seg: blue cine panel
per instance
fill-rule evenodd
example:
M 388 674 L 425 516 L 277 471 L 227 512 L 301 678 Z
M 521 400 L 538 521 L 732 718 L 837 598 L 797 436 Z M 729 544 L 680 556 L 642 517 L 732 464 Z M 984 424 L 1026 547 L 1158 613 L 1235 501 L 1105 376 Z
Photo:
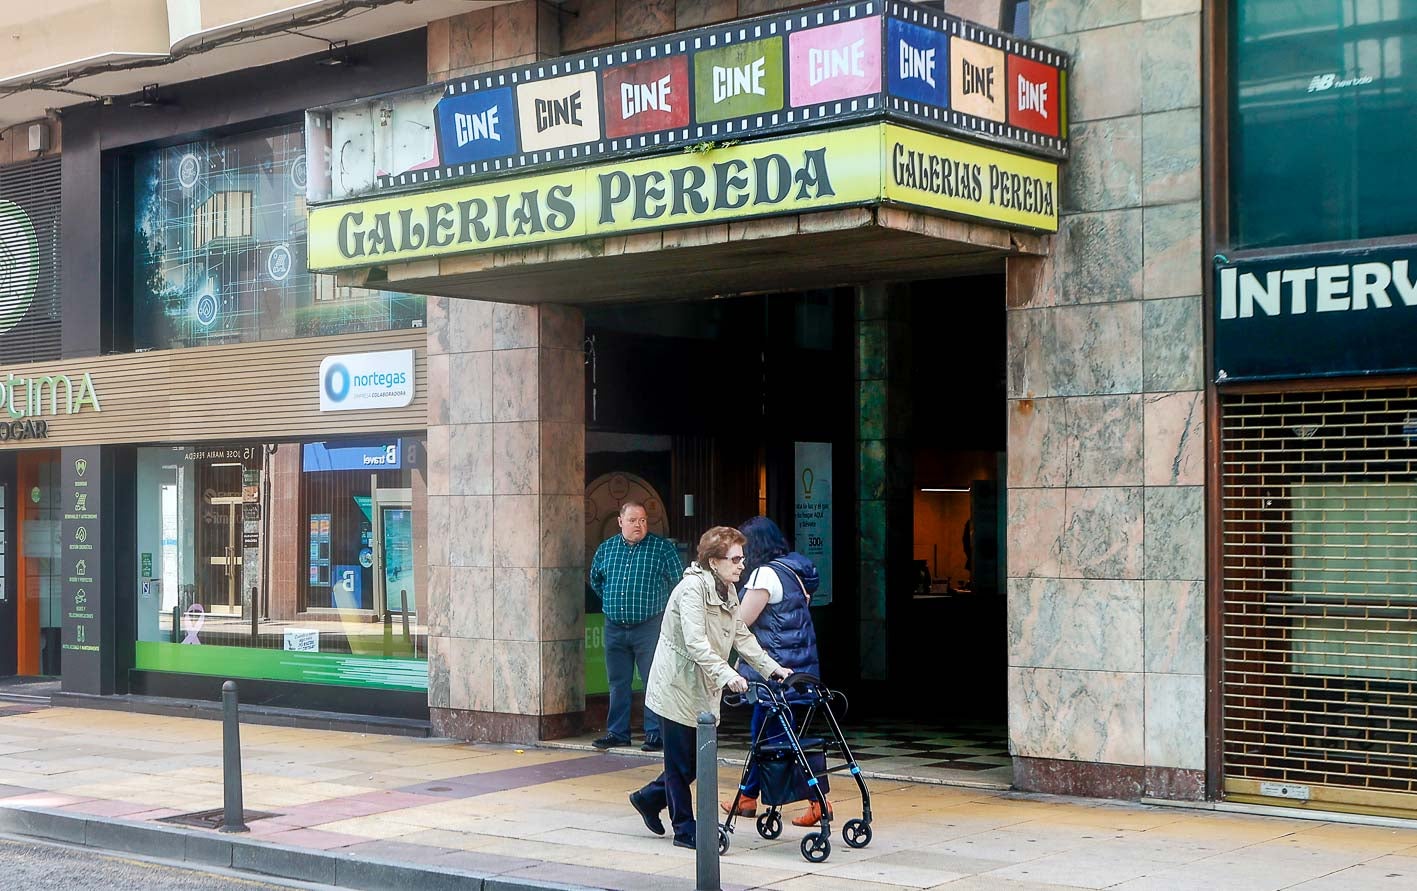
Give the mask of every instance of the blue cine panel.
M 378 442 L 329 444 L 322 442 L 305 443 L 303 447 L 302 468 L 304 472 L 342 470 L 373 471 L 402 469 L 403 446 L 400 439 Z
M 517 154 L 519 150 L 512 87 L 493 89 L 445 96 L 437 103 L 436 112 L 440 153 L 444 165 L 464 164 Z
M 903 99 L 943 107 L 948 107 L 949 89 L 947 79 L 947 34 L 890 17 L 887 27 L 887 51 L 886 56 L 889 93 Z

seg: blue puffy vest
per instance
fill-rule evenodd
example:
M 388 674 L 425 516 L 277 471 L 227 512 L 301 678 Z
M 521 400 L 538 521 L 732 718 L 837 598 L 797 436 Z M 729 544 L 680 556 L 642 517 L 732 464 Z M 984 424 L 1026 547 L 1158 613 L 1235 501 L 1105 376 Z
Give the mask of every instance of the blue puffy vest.
M 815 592 L 819 585 L 818 573 L 812 562 L 796 551 L 764 564 L 775 572 L 782 585 L 784 596 L 780 602 L 767 604 L 750 629 L 763 649 L 779 664 L 795 672 L 804 672 L 820 677 L 820 667 L 817 641 L 806 595 Z M 741 659 L 738 668 L 741 675 L 750 680 L 760 680 L 761 676 Z M 742 582 L 746 588 L 748 578 Z

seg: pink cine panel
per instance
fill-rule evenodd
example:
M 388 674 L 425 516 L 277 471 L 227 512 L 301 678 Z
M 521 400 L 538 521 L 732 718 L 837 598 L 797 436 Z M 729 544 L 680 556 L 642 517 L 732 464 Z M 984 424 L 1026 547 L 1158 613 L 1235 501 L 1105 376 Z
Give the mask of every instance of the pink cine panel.
M 792 33 L 789 38 L 791 105 L 798 107 L 851 98 L 879 92 L 881 88 L 881 18 L 876 16 Z

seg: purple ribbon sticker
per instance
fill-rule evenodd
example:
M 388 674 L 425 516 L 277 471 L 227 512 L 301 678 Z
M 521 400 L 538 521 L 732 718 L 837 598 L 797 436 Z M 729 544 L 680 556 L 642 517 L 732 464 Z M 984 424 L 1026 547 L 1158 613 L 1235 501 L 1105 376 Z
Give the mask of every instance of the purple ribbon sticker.
M 199 603 L 193 603 L 185 612 L 182 617 L 182 624 L 186 634 L 181 644 L 189 644 L 200 645 L 201 641 L 197 637 L 205 622 L 204 608 Z

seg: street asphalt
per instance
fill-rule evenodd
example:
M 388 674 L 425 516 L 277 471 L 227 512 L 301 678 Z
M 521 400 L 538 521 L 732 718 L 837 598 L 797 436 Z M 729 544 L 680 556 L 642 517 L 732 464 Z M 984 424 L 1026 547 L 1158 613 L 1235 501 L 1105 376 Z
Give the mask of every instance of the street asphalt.
M 262 891 L 266 889 L 317 888 L 324 887 L 304 883 L 280 884 L 190 869 L 180 866 L 105 854 L 97 851 L 0 836 L 0 889 L 88 889 L 101 888 L 105 891 L 153 891 L 157 889 L 180 889 L 184 891 Z

